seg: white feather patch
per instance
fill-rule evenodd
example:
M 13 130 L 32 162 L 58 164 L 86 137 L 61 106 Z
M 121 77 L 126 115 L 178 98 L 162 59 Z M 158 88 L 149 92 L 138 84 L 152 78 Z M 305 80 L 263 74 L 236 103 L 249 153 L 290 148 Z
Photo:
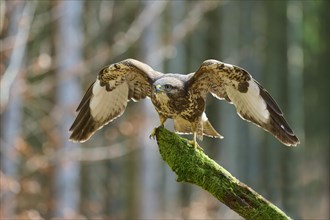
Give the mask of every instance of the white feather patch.
M 241 117 L 242 117 L 242 115 L 246 114 L 257 120 L 265 123 L 268 121 L 270 114 L 267 108 L 266 102 L 264 100 L 260 95 L 260 91 L 259 86 L 255 83 L 253 79 L 252 78 L 249 82 L 248 80 L 249 85 L 248 90 L 246 93 L 242 93 L 235 88 L 228 86 L 226 88 L 227 93 L 232 102 L 235 106 L 237 110 Z
M 203 112 L 202 117 L 202 121 L 204 122 L 208 121 L 208 119 L 205 113 L 206 112 Z
M 97 121 L 105 121 L 113 119 L 120 116 L 124 111 L 127 105 L 128 91 L 128 84 L 125 82 L 119 85 L 112 91 L 107 91 L 105 87 L 101 87 L 99 80 L 96 80 L 93 87 L 93 96 L 90 102 L 90 107 L 93 118 Z

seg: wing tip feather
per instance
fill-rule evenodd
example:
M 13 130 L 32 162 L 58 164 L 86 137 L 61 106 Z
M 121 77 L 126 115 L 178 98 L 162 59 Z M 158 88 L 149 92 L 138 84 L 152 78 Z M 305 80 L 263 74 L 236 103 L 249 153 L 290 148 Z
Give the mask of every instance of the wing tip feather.
M 283 115 L 278 114 L 278 113 L 271 109 L 269 109 L 270 113 L 270 118 L 269 123 L 265 126 L 267 130 L 271 133 L 281 142 L 285 145 L 288 146 L 297 146 L 300 142 L 298 138 L 294 132 L 292 130 Z
M 91 113 L 90 108 L 90 102 L 93 95 L 93 86 L 95 82 L 91 84 L 91 85 L 85 94 L 80 103 L 77 109 L 78 114 L 74 121 L 69 129 L 70 134 L 69 140 L 76 143 L 82 143 L 88 140 L 93 134 L 97 129 L 99 127 L 98 123 L 94 119 Z
M 260 95 L 263 99 L 265 101 L 269 115 L 268 123 L 262 126 L 260 126 L 271 133 L 282 143 L 287 146 L 297 146 L 300 142 L 298 138 L 291 128 L 290 126 L 284 117 L 284 116 L 283 112 L 279 106 L 276 102 L 268 92 L 261 84 L 254 80 L 254 82 L 258 85 L 260 93 Z
M 89 110 L 89 106 L 87 106 L 87 110 L 85 106 L 84 106 L 79 113 L 76 119 L 73 124 L 69 130 L 70 131 L 72 132 L 69 138 L 70 141 L 82 143 L 88 140 L 93 134 L 97 129 L 97 123 L 92 117 Z

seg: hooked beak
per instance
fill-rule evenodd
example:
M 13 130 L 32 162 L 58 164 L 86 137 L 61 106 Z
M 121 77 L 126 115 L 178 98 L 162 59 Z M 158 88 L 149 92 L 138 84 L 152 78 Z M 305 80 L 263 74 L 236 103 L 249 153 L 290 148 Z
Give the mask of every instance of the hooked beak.
M 159 93 L 164 91 L 161 85 L 159 84 L 155 86 L 155 89 L 156 93 Z

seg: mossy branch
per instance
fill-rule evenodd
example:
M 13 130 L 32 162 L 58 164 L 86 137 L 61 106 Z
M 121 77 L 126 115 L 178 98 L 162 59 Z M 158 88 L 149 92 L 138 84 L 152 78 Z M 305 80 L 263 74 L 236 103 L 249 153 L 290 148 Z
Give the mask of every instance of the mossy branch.
M 220 201 L 229 207 L 245 219 L 262 220 L 271 219 L 284 220 L 291 219 L 277 207 L 268 201 L 256 192 L 235 178 L 227 171 L 200 150 L 195 151 L 187 142 L 187 140 L 161 127 L 156 128 L 156 136 L 160 153 L 163 159 L 177 175 L 177 181 L 191 183 L 199 186 L 209 192 Z

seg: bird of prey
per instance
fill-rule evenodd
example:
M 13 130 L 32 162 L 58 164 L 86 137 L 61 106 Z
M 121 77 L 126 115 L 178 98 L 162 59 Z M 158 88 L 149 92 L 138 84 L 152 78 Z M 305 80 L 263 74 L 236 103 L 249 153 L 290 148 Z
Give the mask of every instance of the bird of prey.
M 241 118 L 253 123 L 274 135 L 279 141 L 288 146 L 295 146 L 299 144 L 299 140 L 284 117 L 280 108 L 265 88 L 252 78 L 250 74 L 242 68 L 215 60 L 205 60 L 197 71 L 186 75 L 169 73 L 165 74 L 154 70 L 146 64 L 133 59 L 127 59 L 103 68 L 82 99 L 77 109 L 78 114 L 70 129 L 71 133 L 70 140 L 78 142 L 83 142 L 87 140 L 98 130 L 124 113 L 129 100 L 137 101 L 146 98 L 150 98 L 159 116 L 162 127 L 167 119 L 173 119 L 175 132 L 183 134 L 193 134 L 193 140 L 189 142 L 198 148 L 196 137 L 201 141 L 204 135 L 216 138 L 223 138 L 212 126 L 205 113 L 205 105 L 208 92 L 218 99 L 227 101 L 235 106 L 238 114 Z

